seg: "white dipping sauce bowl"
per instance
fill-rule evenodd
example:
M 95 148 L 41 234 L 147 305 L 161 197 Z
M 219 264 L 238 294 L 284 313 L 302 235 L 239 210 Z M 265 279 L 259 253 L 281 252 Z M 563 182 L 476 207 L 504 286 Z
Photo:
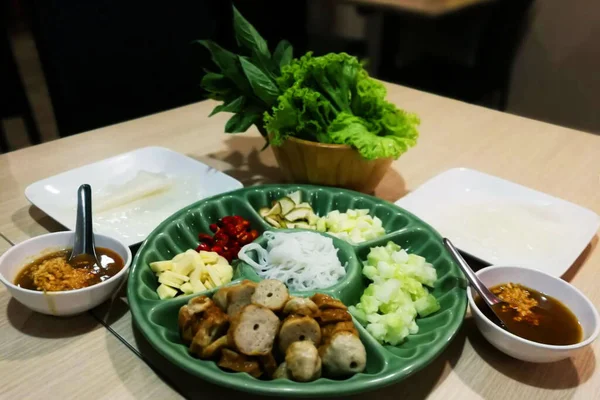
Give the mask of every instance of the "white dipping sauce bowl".
M 18 286 L 13 283 L 18 274 L 29 262 L 33 261 L 41 255 L 52 251 L 73 247 L 74 239 L 73 231 L 46 234 L 29 239 L 14 246 L 0 257 L 0 281 L 4 284 L 15 299 L 27 307 L 40 313 L 57 316 L 69 316 L 79 314 L 97 306 L 107 300 L 121 285 L 126 277 L 132 258 L 131 249 L 119 241 L 105 235 L 95 234 L 95 245 L 113 250 L 123 259 L 124 267 L 117 274 L 102 282 L 85 288 L 67 291 L 47 292 L 25 289 Z
M 581 342 L 571 345 L 547 345 L 521 338 L 501 328 L 492 322 L 479 310 L 474 301 L 475 291 L 469 286 L 468 293 L 468 300 L 472 315 L 478 328 L 486 339 L 495 347 L 510 356 L 527 362 L 544 363 L 553 362 L 568 358 L 592 343 L 597 337 L 600 331 L 600 318 L 594 305 L 576 288 L 563 280 L 539 271 L 520 267 L 493 266 L 481 269 L 476 274 L 479 278 L 488 288 L 497 285 L 511 282 L 521 284 L 558 299 L 572 311 L 580 322 L 583 332 L 583 338 Z

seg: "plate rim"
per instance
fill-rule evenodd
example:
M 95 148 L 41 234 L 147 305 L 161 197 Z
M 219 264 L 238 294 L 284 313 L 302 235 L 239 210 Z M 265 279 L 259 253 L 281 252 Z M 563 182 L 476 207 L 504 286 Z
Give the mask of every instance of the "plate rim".
M 149 324 L 148 320 L 143 320 L 141 307 L 136 298 L 133 275 L 139 269 L 143 267 L 139 263 L 140 254 L 149 246 L 148 238 L 154 235 L 158 235 L 172 219 L 184 214 L 201 203 L 211 201 L 220 196 L 227 195 L 234 195 L 238 192 L 264 188 L 273 188 L 287 190 L 296 188 L 333 190 L 359 196 L 371 198 L 380 203 L 386 203 L 390 206 L 398 209 L 412 217 L 427 228 L 441 240 L 441 235 L 432 227 L 416 215 L 405 209 L 385 200 L 369 195 L 342 188 L 294 183 L 290 184 L 266 184 L 241 188 L 226 194 L 218 194 L 198 201 L 179 210 L 166 219 L 153 230 L 144 241 L 136 253 L 130 268 L 127 286 L 127 298 L 134 323 L 152 347 L 156 351 L 177 367 L 182 369 L 195 376 L 217 385 L 235 390 L 264 395 L 275 396 L 284 394 L 290 397 L 338 396 L 359 393 L 385 387 L 403 380 L 422 369 L 438 358 L 458 334 L 466 316 L 467 306 L 466 287 L 459 286 L 454 288 L 463 291 L 462 296 L 458 296 L 458 314 L 449 325 L 448 334 L 442 335 L 436 342 L 440 343 L 439 348 L 428 358 L 414 362 L 404 367 L 388 372 L 383 376 L 374 373 L 367 381 L 351 382 L 343 381 L 342 385 L 336 384 L 326 385 L 330 387 L 317 393 L 313 392 L 305 393 L 301 387 L 284 389 L 277 387 L 268 387 L 268 381 L 257 380 L 254 385 L 241 385 L 232 383 L 231 376 L 223 371 L 214 371 L 208 370 L 199 375 L 197 371 L 188 367 L 186 363 L 179 363 L 178 357 L 170 353 L 160 342 L 164 342 L 155 330 L 143 328 L 141 322 Z M 446 252 L 446 256 L 456 270 L 460 271 L 453 259 Z

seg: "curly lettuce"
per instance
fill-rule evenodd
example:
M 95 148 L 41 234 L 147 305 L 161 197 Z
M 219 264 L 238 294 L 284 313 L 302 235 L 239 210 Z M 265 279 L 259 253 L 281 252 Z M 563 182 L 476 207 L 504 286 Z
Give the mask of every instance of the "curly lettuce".
M 270 133 L 272 145 L 280 145 L 290 136 L 323 143 L 346 144 L 353 146 L 365 159 L 397 158 L 415 144 L 418 137 L 418 127 L 420 120 L 416 115 L 405 112 L 386 100 L 386 89 L 381 83 L 369 77 L 363 66 L 356 58 L 344 53 L 330 54 L 319 57 L 313 57 L 311 52 L 300 58 L 292 60 L 290 64 L 282 68 L 281 75 L 276 81 L 282 94 L 278 98 L 272 110 L 264 114 L 265 129 Z

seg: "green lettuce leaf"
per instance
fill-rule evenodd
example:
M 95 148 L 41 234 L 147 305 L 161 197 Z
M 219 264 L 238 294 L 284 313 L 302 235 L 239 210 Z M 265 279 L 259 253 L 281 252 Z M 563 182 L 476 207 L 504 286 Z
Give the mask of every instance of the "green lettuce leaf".
M 276 80 L 282 93 L 277 99 L 277 103 L 263 118 L 266 129 L 271 136 L 273 145 L 280 145 L 290 136 L 326 143 L 346 144 L 354 146 L 365 159 L 390 158 L 397 158 L 415 144 L 418 137 L 419 118 L 398 108 L 386 100 L 386 89 L 381 83 L 369 77 L 363 66 L 356 58 L 344 53 L 315 57 L 309 53 L 302 57 L 294 60 L 289 65 L 282 68 L 282 75 Z

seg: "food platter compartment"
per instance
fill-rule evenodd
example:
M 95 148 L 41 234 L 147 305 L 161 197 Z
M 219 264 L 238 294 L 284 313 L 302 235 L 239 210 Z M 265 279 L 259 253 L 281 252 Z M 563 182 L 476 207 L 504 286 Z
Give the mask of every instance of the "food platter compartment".
M 150 309 L 147 316 L 150 323 L 153 327 L 153 335 L 165 345 L 157 349 L 166 357 L 171 360 L 178 360 L 180 365 L 190 373 L 199 375 L 202 370 L 202 376 L 206 377 L 207 372 L 212 376 L 217 376 L 224 380 L 232 379 L 241 384 L 261 387 L 261 390 L 276 394 L 278 390 L 291 390 L 290 395 L 295 396 L 301 395 L 308 385 L 312 388 L 318 387 L 321 393 L 325 395 L 335 395 L 342 385 L 350 384 L 354 385 L 358 384 L 366 377 L 375 377 L 388 372 L 391 367 L 391 356 L 362 327 L 357 326 L 361 340 L 367 352 L 367 363 L 364 371 L 347 378 L 334 379 L 330 378 L 320 378 L 309 383 L 296 382 L 288 379 L 267 380 L 255 378 L 246 373 L 226 371 L 219 368 L 214 360 L 200 360 L 189 353 L 188 348 L 181 339 L 178 328 L 178 313 L 180 308 L 187 303 L 191 296 L 181 296 L 166 302 L 161 302 Z M 216 288 L 205 293 L 208 297 L 212 297 Z
M 324 233 L 318 233 L 333 240 L 333 245 L 337 250 L 337 255 L 342 265 L 345 265 L 346 275 L 340 279 L 337 283 L 329 287 L 316 290 L 302 291 L 301 292 L 290 290 L 292 295 L 304 297 L 311 296 L 315 293 L 326 293 L 341 300 L 344 304 L 348 304 L 358 297 L 363 289 L 363 283 L 361 277 L 361 266 L 352 247 L 349 244 L 342 240 Z M 236 278 L 247 279 L 257 282 L 261 279 L 254 269 L 249 265 L 242 261 L 237 261 Z M 260 236 L 254 243 L 258 243 L 261 247 L 266 248 L 267 240 L 264 236 Z M 276 229 L 270 229 L 274 232 L 296 232 L 300 230 Z M 249 253 L 250 258 L 256 261 L 256 252 Z
M 423 227 L 411 227 L 378 239 L 370 243 L 364 243 L 357 247 L 357 256 L 362 265 L 366 260 L 369 253 L 373 247 L 384 246 L 390 241 L 400 246 L 409 253 L 421 256 L 436 269 L 437 279 L 433 288 L 430 292 L 440 304 L 440 310 L 428 316 L 416 319 L 416 323 L 419 328 L 418 333 L 409 335 L 403 342 L 396 346 L 386 345 L 382 346 L 386 351 L 396 357 L 392 362 L 396 368 L 401 368 L 405 365 L 415 366 L 415 360 L 421 360 L 424 354 L 441 352 L 445 346 L 440 346 L 439 343 L 449 343 L 452 337 L 450 333 L 455 331 L 461 323 L 466 310 L 465 290 L 467 285 L 464 277 L 450 258 L 443 246 L 438 234 Z M 365 277 L 361 276 L 367 287 L 372 282 Z

